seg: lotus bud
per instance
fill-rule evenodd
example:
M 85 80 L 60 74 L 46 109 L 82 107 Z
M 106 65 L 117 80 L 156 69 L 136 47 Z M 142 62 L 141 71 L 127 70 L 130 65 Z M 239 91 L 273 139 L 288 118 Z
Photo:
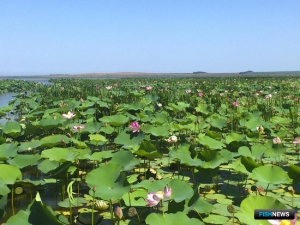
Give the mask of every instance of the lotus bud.
M 123 211 L 122 210 L 118 205 L 115 209 L 114 213 L 116 218 L 120 220 L 123 218 Z
M 292 196 L 293 195 L 295 194 L 295 191 L 293 187 L 291 186 L 289 186 L 288 189 Z
M 94 191 L 92 192 L 96 192 L 96 186 L 93 186 L 92 190 Z
M 273 139 L 273 144 L 281 144 L 281 139 L 278 137 L 277 137 Z
M 167 187 L 166 185 L 164 188 L 164 198 L 170 198 L 170 197 L 172 193 L 172 189 Z

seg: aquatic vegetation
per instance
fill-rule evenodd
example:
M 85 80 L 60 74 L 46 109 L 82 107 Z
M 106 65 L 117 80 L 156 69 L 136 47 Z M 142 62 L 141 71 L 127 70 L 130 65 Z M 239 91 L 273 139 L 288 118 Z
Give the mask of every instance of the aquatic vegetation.
M 0 216 L 2 221 L 9 225 L 14 225 L 19 221 L 33 221 L 33 216 L 39 219 L 43 216 L 54 224 L 98 224 L 109 221 L 121 224 L 180 224 L 184 223 L 197 224 L 271 224 L 266 220 L 253 220 L 254 209 L 295 209 L 298 213 L 300 194 L 299 140 L 300 132 L 300 102 L 294 99 L 300 98 L 298 77 L 250 78 L 236 77 L 238 78 L 167 78 L 161 79 L 145 78 L 92 80 L 84 79 L 62 79 L 52 80 L 53 85 L 35 84 L 29 93 L 16 94 L 8 106 L 0 108 L 0 115 L 5 121 L 0 129 Z M 289 222 L 278 220 L 279 224 Z M 48 202 L 52 204 L 48 207 L 44 207 Z M 296 220 L 289 223 L 297 224 Z

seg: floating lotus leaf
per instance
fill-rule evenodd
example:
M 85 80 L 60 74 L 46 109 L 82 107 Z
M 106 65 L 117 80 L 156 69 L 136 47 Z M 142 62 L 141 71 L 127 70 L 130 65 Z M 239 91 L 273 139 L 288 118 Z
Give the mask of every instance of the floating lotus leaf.
M 181 145 L 177 148 L 176 149 L 174 148 L 168 152 L 171 160 L 177 160 L 181 162 L 179 163 L 189 166 L 194 166 L 196 167 L 204 164 L 205 163 L 196 158 L 194 159 L 191 157 L 190 146 L 189 144 L 183 144 L 185 145 Z
M 80 207 L 82 206 L 86 203 L 88 202 L 83 198 L 81 197 L 75 197 L 73 198 L 74 202 L 72 203 L 72 207 Z M 57 203 L 60 207 L 66 208 L 70 208 L 70 200 L 71 199 L 68 198 L 64 199 L 64 201 L 61 201 Z
M 99 142 L 103 142 L 103 143 L 107 142 L 107 139 L 105 138 L 106 137 L 100 134 L 90 134 L 89 136 L 91 141 Z
M 141 162 L 140 161 L 139 159 L 134 157 L 134 156 L 131 152 L 122 150 L 113 154 L 113 156 L 111 160 L 110 159 L 110 163 L 119 164 L 123 166 L 123 170 L 126 171 L 131 170 L 137 165 Z
M 14 158 L 7 161 L 9 164 L 17 166 L 19 168 L 23 168 L 27 166 L 34 165 L 38 164 L 37 163 L 41 158 L 42 157 L 38 154 L 34 154 L 36 155 L 16 155 Z
M 15 166 L 6 164 L 0 164 L 0 171 L 1 171 L 0 175 L 0 179 L 2 179 L 5 184 L 14 184 L 17 179 L 21 180 L 22 178 L 22 174 L 19 168 Z
M 85 149 L 67 148 L 55 148 L 57 147 L 45 150 L 44 149 L 41 155 L 42 158 L 49 158 L 49 160 L 54 161 L 60 162 L 73 161 L 76 159 L 85 159 L 85 155 L 90 153 L 90 151 L 89 149 Z
M 99 168 L 95 169 L 88 173 L 86 177 L 86 181 L 90 188 L 96 187 L 95 196 L 101 198 L 105 200 L 116 200 L 122 198 L 122 196 L 130 190 L 130 186 L 127 180 L 125 172 L 121 172 L 122 166 L 118 164 L 109 163 L 107 164 L 100 164 Z
M 252 170 L 252 174 L 249 177 L 262 183 L 269 184 L 290 184 L 292 181 L 292 179 L 290 179 L 287 173 L 280 167 L 272 165 L 263 165 L 265 166 L 260 166 Z M 276 173 L 276 177 L 275 175 Z
M 6 196 L 7 194 L 11 192 L 10 188 L 8 188 L 8 187 L 4 181 L 3 182 L 2 178 L 0 178 L 0 195 L 2 196 Z M 0 200 L 0 218 L 2 218 L 1 215 L 1 203 L 3 198 L 4 200 L 4 197 L 2 197 Z M 5 204 L 6 206 L 6 201 Z
M 69 143 L 70 138 L 65 135 L 63 135 L 57 134 L 59 135 L 55 135 L 47 136 L 45 137 L 40 140 L 40 143 L 42 147 L 53 147 L 59 145 L 63 145 Z
M 101 122 L 106 123 L 113 126 L 122 126 L 127 123 L 128 123 L 129 118 L 121 114 L 115 114 L 117 115 L 109 116 L 105 116 L 101 118 L 100 119 Z
M 225 224 L 228 220 L 229 222 L 229 218 L 224 216 L 211 214 L 212 215 L 210 215 L 202 220 L 207 224 Z
M 146 199 L 148 193 L 147 190 L 143 189 L 138 189 L 140 190 L 135 190 L 132 192 L 127 193 L 123 195 L 122 199 L 124 200 L 126 206 L 132 206 L 139 207 L 137 206 L 143 207 L 148 203 L 145 201 L 145 197 Z
M 137 135 L 129 134 L 125 131 L 119 133 L 119 135 L 115 138 L 114 143 L 118 144 L 123 145 L 122 148 L 127 149 L 133 149 L 139 145 L 141 143 L 145 136 L 143 133 L 138 133 Z
M 291 164 L 288 169 L 288 174 L 291 179 L 293 179 L 293 183 L 296 184 L 296 183 L 300 183 L 300 167 L 296 165 Z
M 162 156 L 162 154 L 158 152 L 156 147 L 155 145 L 150 142 L 152 141 L 147 141 L 143 140 L 139 148 L 134 154 L 144 157 L 149 158 L 147 159 L 161 158 Z
M 20 123 L 8 121 L 3 127 L 2 129 L 4 133 L 14 138 L 18 138 L 16 137 L 20 136 L 21 132 L 21 128 Z
M 218 141 L 209 137 L 204 134 L 199 134 L 198 137 L 198 142 L 203 145 L 211 149 L 221 149 L 226 146 L 220 141 Z
M 160 214 L 152 213 L 148 215 L 146 219 L 146 223 L 150 225 L 169 225 L 180 224 L 199 225 L 205 225 L 199 219 L 191 218 L 188 217 L 185 213 L 181 212 L 178 212 L 174 214 L 169 214 L 165 213 L 164 215 Z
M 59 166 L 59 162 L 55 161 L 50 161 L 49 159 L 45 159 L 40 163 L 38 165 L 38 169 L 45 174 L 52 170 L 53 170 Z
M 242 134 L 232 133 L 230 135 L 226 136 L 226 143 L 229 144 L 234 141 L 240 142 L 245 141 L 246 141 L 246 136 Z
M 169 130 L 168 126 L 154 126 L 150 124 L 146 124 L 141 126 L 141 130 L 146 133 L 149 133 L 155 136 L 166 137 L 169 135 Z
M 0 160 L 6 160 L 10 158 L 15 157 L 17 154 L 18 149 L 17 145 L 18 144 L 14 142 L 12 143 L 5 143 L 0 145 Z
M 286 206 L 279 201 L 275 198 L 267 196 L 250 196 L 243 200 L 240 207 L 241 211 L 240 211 L 235 214 L 242 223 L 254 225 L 267 225 L 271 224 L 268 221 L 264 220 L 255 220 L 254 217 L 254 210 L 257 209 L 286 209 Z

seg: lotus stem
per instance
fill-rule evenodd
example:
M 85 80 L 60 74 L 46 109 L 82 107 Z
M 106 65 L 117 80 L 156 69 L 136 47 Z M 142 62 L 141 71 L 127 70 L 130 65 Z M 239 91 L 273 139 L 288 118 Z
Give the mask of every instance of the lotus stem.
M 268 189 L 269 185 L 269 182 L 266 189 L 266 193 L 265 196 L 267 196 Z
M 11 197 L 12 196 L 11 201 L 12 203 L 11 202 L 12 206 L 12 214 L 15 215 L 14 202 L 14 185 L 12 185 L 12 193 Z
M 113 215 L 113 211 L 112 200 L 109 201 L 110 207 L 111 221 L 112 223 L 114 218 Z

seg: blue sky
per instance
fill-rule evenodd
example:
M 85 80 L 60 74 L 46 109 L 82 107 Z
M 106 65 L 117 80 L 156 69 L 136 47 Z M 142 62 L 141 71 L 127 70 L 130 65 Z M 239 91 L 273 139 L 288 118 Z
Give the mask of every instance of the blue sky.
M 285 71 L 300 70 L 300 16 L 299 12 L 300 4 L 299 0 L 280 1 L 276 0 L 226 0 L 129 0 L 90 0 L 86 1 L 80 0 L 0 0 L 0 75 L 31 75 L 65 73 L 124 72 L 157 72 L 174 73 L 200 71 L 211 72 L 239 72 L 248 70 L 259 71 Z

